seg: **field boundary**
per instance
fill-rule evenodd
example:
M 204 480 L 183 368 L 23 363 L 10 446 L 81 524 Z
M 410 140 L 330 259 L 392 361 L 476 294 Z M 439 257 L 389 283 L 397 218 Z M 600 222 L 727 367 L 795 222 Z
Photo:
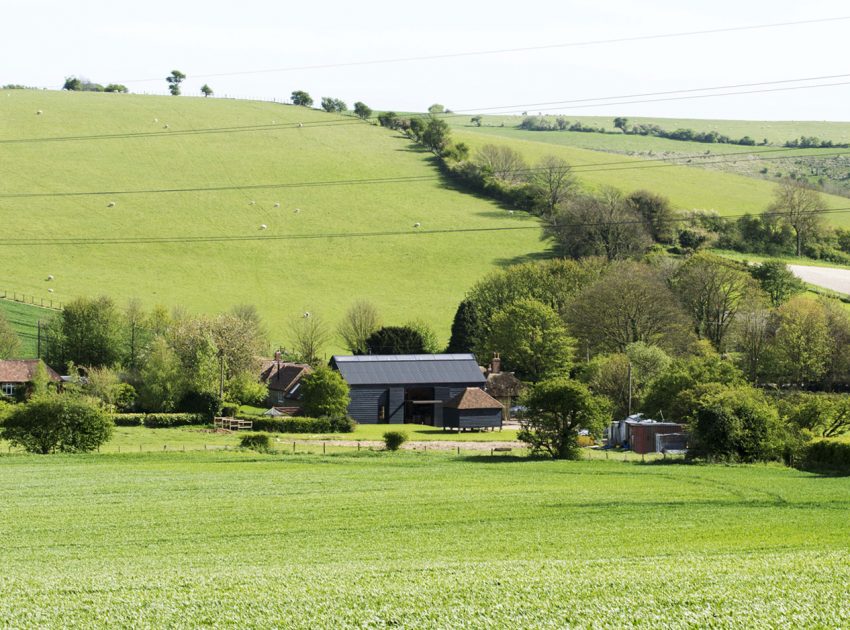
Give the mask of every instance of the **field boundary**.
M 62 311 L 64 308 L 64 303 L 50 299 L 38 298 L 34 296 L 22 293 L 15 292 L 11 292 L 5 289 L 0 289 L 0 299 L 16 302 L 41 308 L 57 311 Z

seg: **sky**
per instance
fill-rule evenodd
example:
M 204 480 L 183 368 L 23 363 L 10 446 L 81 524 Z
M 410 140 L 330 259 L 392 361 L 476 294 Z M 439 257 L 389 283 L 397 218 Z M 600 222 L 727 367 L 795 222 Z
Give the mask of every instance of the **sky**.
M 2 0 L 4 29 L 0 44 L 0 82 L 59 88 L 70 74 L 102 83 L 124 83 L 132 92 L 166 93 L 165 77 L 175 68 L 187 74 L 183 94 L 197 96 L 204 82 L 219 96 L 287 100 L 293 90 L 306 90 L 316 99 L 329 95 L 347 102 L 363 101 L 375 109 L 420 111 L 437 102 L 457 112 L 508 106 L 507 112 L 544 111 L 544 103 L 838 75 L 845 77 L 744 89 L 850 82 L 850 20 L 594 45 L 566 46 L 562 44 L 850 16 L 850 8 L 844 0 L 789 1 L 695 0 L 540 0 L 532 4 L 456 0 L 409 4 L 377 0 L 367 3 L 327 1 L 293 3 L 261 0 L 117 2 L 113 0 Z M 850 120 L 850 84 L 829 87 L 638 103 L 585 103 L 546 107 L 547 114 L 777 120 Z M 344 66 L 356 62 L 534 47 L 554 46 L 538 50 Z

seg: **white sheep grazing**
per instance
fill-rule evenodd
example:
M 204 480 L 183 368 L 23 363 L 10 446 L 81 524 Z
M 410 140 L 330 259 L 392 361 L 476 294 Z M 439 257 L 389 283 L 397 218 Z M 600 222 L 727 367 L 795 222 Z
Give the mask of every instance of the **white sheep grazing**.
M 268 226 L 265 224 L 261 224 L 260 227 L 261 230 L 266 230 Z
M 158 118 L 154 118 L 153 121 L 153 122 L 157 123 L 159 122 Z
M 249 203 L 249 205 L 255 205 L 256 202 L 254 200 L 250 200 Z
M 43 113 L 43 111 L 41 110 L 37 110 L 36 115 L 42 115 Z
M 513 215 L 514 213 L 514 211 L 513 210 L 509 210 L 508 213 L 509 215 Z
M 52 288 L 48 288 L 48 292 L 51 293 L 55 292 L 54 291 Z
M 168 129 L 169 127 L 168 123 L 167 125 L 166 123 L 163 127 L 164 129 Z
M 303 317 L 305 318 L 309 318 L 311 316 L 310 312 L 304 312 Z
M 298 125 L 299 128 L 303 127 L 303 124 L 299 122 Z
M 110 201 L 109 203 L 108 201 L 107 207 L 111 208 L 114 207 L 115 207 L 116 203 L 115 201 Z
M 47 276 L 47 280 L 50 281 L 54 280 L 54 276 L 52 274 Z
M 276 202 L 273 204 L 274 208 L 278 208 L 280 207 L 280 203 L 278 202 Z
M 295 208 L 294 211 L 295 214 L 300 213 L 300 208 Z
M 420 222 L 416 222 L 413 226 L 414 228 L 418 228 L 422 225 L 421 224 Z

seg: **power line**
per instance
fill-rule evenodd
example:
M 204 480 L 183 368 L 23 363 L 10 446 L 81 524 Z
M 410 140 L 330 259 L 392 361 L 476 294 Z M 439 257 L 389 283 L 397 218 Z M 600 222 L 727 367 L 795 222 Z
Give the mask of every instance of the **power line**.
M 493 106 L 474 108 L 455 109 L 451 115 L 456 115 L 460 112 L 471 113 L 476 113 L 494 110 L 513 110 L 523 108 L 529 108 L 541 106 L 562 105 L 631 98 L 661 96 L 718 90 L 795 83 L 807 81 L 819 81 L 850 77 L 850 74 L 837 74 L 820 76 L 736 84 L 732 84 L 700 88 L 620 95 L 592 98 L 584 98 L 567 100 L 520 104 L 505 106 Z
M 150 237 L 93 237 L 61 238 L 39 237 L 8 239 L 0 239 L 0 245 L 23 245 L 28 246 L 49 245 L 68 246 L 77 245 L 176 244 L 220 243 L 233 242 L 268 242 L 325 239 L 360 238 L 407 236 L 431 236 L 436 235 L 504 232 L 528 230 L 538 230 L 545 228 L 567 229 L 571 228 L 620 225 L 640 225 L 645 222 L 640 219 L 605 222 L 577 222 L 560 224 L 537 222 L 533 225 L 469 228 L 453 228 L 422 230 L 355 232 L 336 232 L 307 234 L 206 236 L 188 237 L 184 236 Z M 850 212 L 850 207 L 817 210 L 817 214 L 833 214 Z M 663 223 L 679 223 L 692 221 L 692 217 L 676 217 L 661 221 Z M 722 219 L 736 219 L 753 215 L 751 213 L 723 215 Z M 768 216 L 787 216 L 789 212 L 764 212 Z
M 57 198 L 69 197 L 100 196 L 218 192 L 237 190 L 263 190 L 297 188 L 316 188 L 361 185 L 376 185 L 410 183 L 441 180 L 441 176 L 429 175 L 411 175 L 394 177 L 343 179 L 219 186 L 151 189 L 13 193 L 0 193 L 0 199 Z M 700 159 L 699 167 L 740 161 L 746 156 L 756 156 L 767 153 L 789 152 L 800 151 L 799 148 L 789 147 L 787 148 L 737 152 L 722 154 L 698 154 L 644 159 L 636 158 L 626 161 L 604 162 L 572 166 L 570 171 L 578 174 L 609 171 L 640 170 L 652 168 L 665 168 L 688 165 L 679 163 L 683 160 Z M 758 161 L 768 161 L 792 159 L 814 159 L 850 155 L 850 149 L 845 151 L 800 155 L 786 155 L 758 158 Z M 547 170 L 547 167 L 531 167 L 522 169 L 514 169 L 512 173 L 533 173 Z
M 456 112 L 437 115 L 443 118 L 465 117 L 472 113 L 490 110 L 508 110 L 490 113 L 490 115 L 507 115 L 529 108 L 556 103 L 561 105 L 539 108 L 543 111 L 574 109 L 602 106 L 614 106 L 706 98 L 809 89 L 850 85 L 850 81 L 780 87 L 730 92 L 718 92 L 707 94 L 692 94 L 698 92 L 738 87 L 773 85 L 825 79 L 850 77 L 850 73 L 813 77 L 748 83 L 735 86 L 718 86 L 638 94 L 634 96 L 646 96 L 684 94 L 684 96 L 668 96 L 657 98 L 601 103 L 593 102 L 629 98 L 629 95 L 600 97 L 503 106 L 496 106 L 463 110 L 469 113 L 461 114 Z M 0 144 L 18 144 L 126 139 L 177 137 L 198 135 L 291 130 L 295 129 L 358 125 L 370 123 L 349 116 L 341 119 L 323 121 L 235 126 L 181 130 L 165 130 L 84 135 L 0 139 Z M 508 108 L 517 108 L 513 112 Z
M 191 74 L 192 79 L 204 79 L 237 76 L 327 69 L 401 63 L 504 54 L 550 50 L 567 48 L 597 46 L 613 44 L 697 36 L 747 31 L 836 22 L 850 20 L 850 15 L 832 17 L 771 23 L 688 31 L 569 42 L 533 46 L 423 55 L 406 57 L 377 59 L 296 66 L 288 66 L 276 68 L 199 74 Z M 157 81 L 163 81 L 162 77 L 145 79 L 128 79 L 119 83 L 139 83 Z

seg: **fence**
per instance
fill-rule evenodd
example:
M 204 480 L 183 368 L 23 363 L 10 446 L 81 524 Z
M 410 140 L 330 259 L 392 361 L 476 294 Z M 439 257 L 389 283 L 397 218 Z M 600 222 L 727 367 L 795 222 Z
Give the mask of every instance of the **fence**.
M 4 289 L 0 289 L 0 299 L 3 299 L 16 302 L 59 311 L 64 308 L 64 303 L 52 299 L 38 298 L 34 296 L 16 292 L 10 292 Z

